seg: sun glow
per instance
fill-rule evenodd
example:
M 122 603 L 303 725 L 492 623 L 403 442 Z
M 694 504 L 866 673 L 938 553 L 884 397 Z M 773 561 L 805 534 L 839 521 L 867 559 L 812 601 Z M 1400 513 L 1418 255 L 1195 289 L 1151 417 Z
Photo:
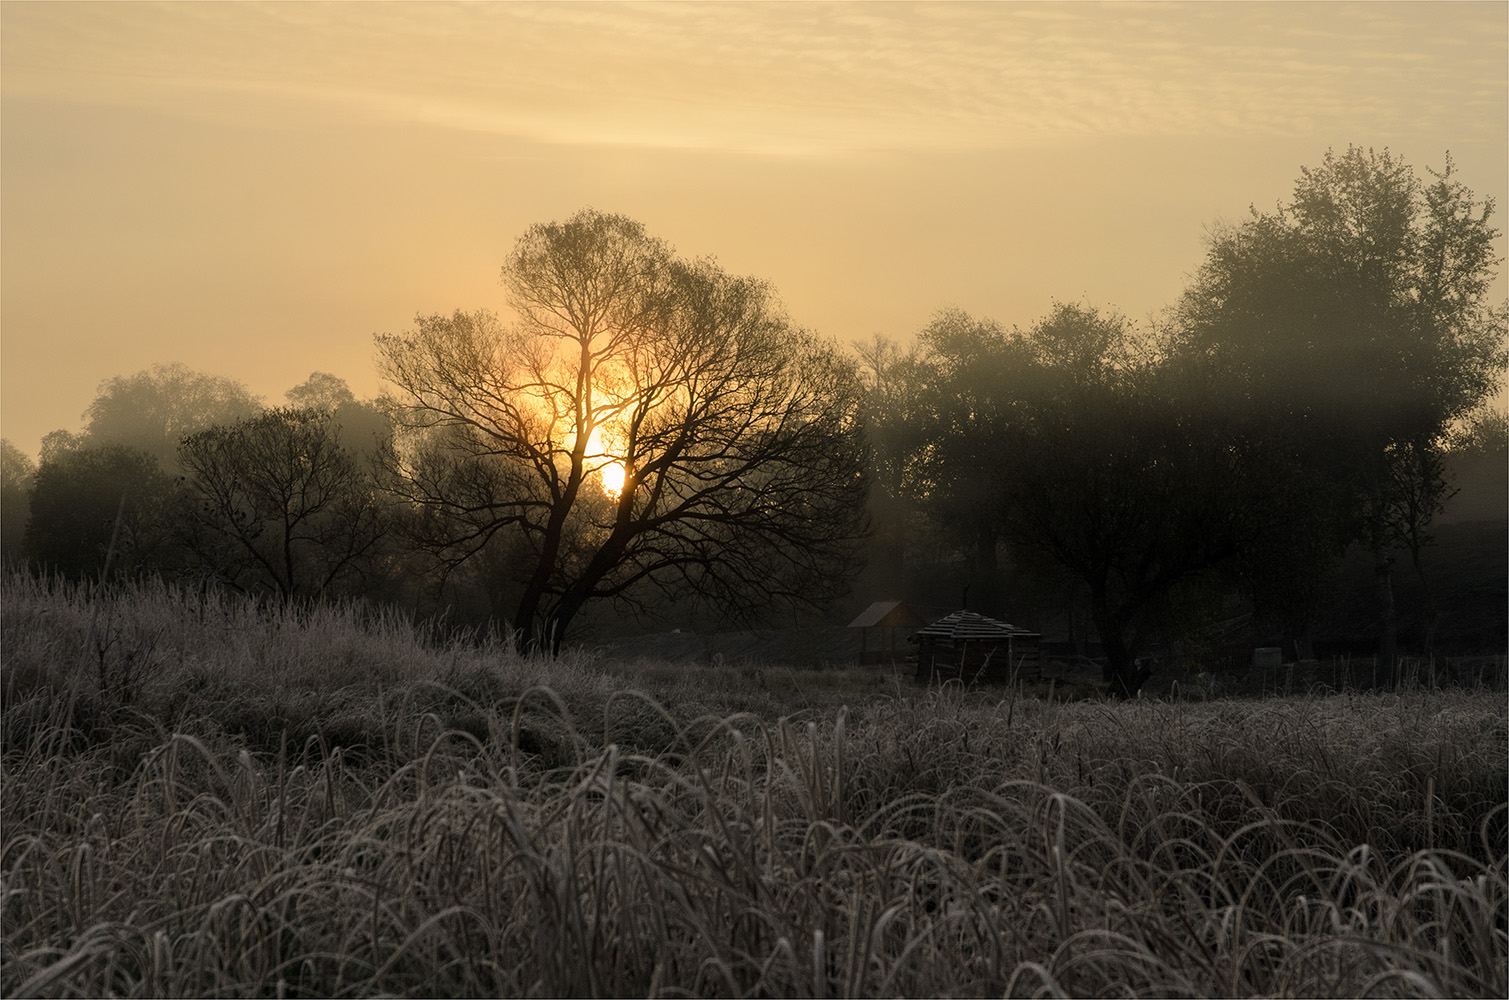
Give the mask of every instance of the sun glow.
M 588 440 L 588 459 L 607 458 L 607 462 L 598 469 L 601 485 L 604 493 L 611 498 L 616 499 L 620 496 L 626 481 L 626 469 L 622 462 L 609 456 L 602 441 L 602 432 L 600 427 L 594 429 Z
M 599 471 L 603 490 L 609 497 L 617 499 L 622 492 L 626 479 L 626 471 L 622 463 L 614 460 Z

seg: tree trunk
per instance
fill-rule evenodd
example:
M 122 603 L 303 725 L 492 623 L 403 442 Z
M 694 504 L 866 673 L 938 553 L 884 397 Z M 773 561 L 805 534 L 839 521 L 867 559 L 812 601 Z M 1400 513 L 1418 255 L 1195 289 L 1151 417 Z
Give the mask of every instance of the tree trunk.
M 1111 614 L 1104 600 L 1092 598 L 1094 606 L 1092 613 L 1106 659 L 1103 677 L 1110 695 L 1121 698 L 1135 698 L 1151 674 L 1151 670 L 1139 662 L 1124 636 L 1123 622 L 1115 615 Z
M 1385 555 L 1380 550 L 1375 550 L 1375 574 L 1377 598 L 1380 611 L 1380 630 L 1378 660 L 1387 684 L 1392 689 L 1398 686 L 1397 633 L 1397 617 L 1392 584 L 1392 567 L 1394 559 Z
M 543 648 L 547 648 L 552 657 L 559 655 L 567 629 L 586 602 L 568 597 L 562 600 L 547 617 L 543 639 Z
M 1422 589 L 1426 628 L 1421 653 L 1428 658 L 1432 655 L 1434 638 L 1441 616 L 1436 606 L 1432 587 L 1423 566 L 1421 558 L 1421 546 L 1418 541 L 1412 541 L 1410 546 L 1412 564 Z
M 1379 636 L 1377 660 L 1388 687 L 1392 689 L 1397 685 L 1397 621 L 1393 590 L 1391 568 L 1395 560 L 1385 553 L 1386 528 L 1385 503 L 1381 482 L 1375 480 L 1370 490 L 1368 534 L 1375 565 L 1375 595 L 1377 603 Z
M 1131 651 L 1118 639 L 1115 643 L 1106 643 L 1107 658 L 1108 693 L 1114 697 L 1128 699 L 1135 698 L 1151 675 L 1151 668 L 1139 658 L 1133 656 Z
M 567 630 L 576 616 L 591 599 L 598 585 L 624 557 L 630 535 L 624 514 L 611 535 L 599 548 L 577 578 L 562 594 L 560 599 L 546 618 L 544 641 L 552 656 L 558 655 Z
M 513 619 L 512 638 L 515 651 L 521 655 L 526 655 L 541 648 L 541 637 L 536 630 L 536 622 L 543 591 L 531 581 L 516 607 Z
M 535 569 L 522 595 L 513 625 L 515 650 L 522 654 L 534 651 L 555 650 L 559 640 L 551 644 L 551 622 L 538 623 L 538 614 L 550 581 L 556 570 L 567 518 L 573 506 L 582 479 L 580 451 L 586 447 L 583 442 L 572 455 L 573 467 L 562 494 L 554 503 L 541 540 L 541 547 Z
M 987 523 L 983 523 L 977 527 L 974 540 L 973 573 L 975 588 L 975 606 L 985 614 L 993 616 L 1002 614 L 999 563 L 997 553 L 998 536 L 995 527 Z

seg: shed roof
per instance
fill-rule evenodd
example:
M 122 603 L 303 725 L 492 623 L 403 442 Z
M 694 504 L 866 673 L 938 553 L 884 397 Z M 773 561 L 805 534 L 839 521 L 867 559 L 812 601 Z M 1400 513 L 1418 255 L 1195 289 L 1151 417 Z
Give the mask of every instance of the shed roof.
M 849 624 L 849 628 L 888 627 L 914 627 L 924 625 L 926 621 L 902 601 L 883 601 L 874 603 Z
M 968 642 L 1000 642 L 1011 638 L 1024 637 L 1040 638 L 1038 633 L 962 609 L 953 613 L 917 631 L 912 637 L 912 641 L 941 640 L 957 643 Z

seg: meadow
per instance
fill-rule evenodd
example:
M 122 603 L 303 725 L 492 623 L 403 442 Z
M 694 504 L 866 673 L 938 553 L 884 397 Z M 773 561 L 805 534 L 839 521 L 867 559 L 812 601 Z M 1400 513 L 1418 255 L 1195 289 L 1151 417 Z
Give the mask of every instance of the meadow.
M 0 592 L 0 991 L 9 996 L 905 996 L 1509 996 L 1509 724 L 1503 692 L 1451 689 L 1301 697 L 1065 702 L 999 689 L 924 688 L 882 673 L 755 666 L 680 667 L 577 651 L 556 659 L 522 658 L 486 636 L 429 627 L 356 607 L 284 607 L 156 583 L 102 590 L 11 574 Z

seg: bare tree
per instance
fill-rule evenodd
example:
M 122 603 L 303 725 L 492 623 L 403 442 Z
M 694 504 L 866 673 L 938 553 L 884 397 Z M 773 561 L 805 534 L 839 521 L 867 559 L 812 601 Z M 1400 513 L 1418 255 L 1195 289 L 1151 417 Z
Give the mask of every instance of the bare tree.
M 836 593 L 852 570 L 865 526 L 864 451 L 858 421 L 860 390 L 855 367 L 833 346 L 789 324 L 765 282 L 727 275 L 710 261 L 685 262 L 631 219 L 585 210 L 564 222 L 535 225 L 519 240 L 502 273 L 520 322 L 508 328 L 487 312 L 420 317 L 413 332 L 377 337 L 381 371 L 395 389 L 389 403 L 409 438 L 398 454 L 401 489 L 417 510 L 416 531 L 451 566 L 470 558 L 501 533 L 516 535 L 514 635 L 521 645 L 557 650 L 572 619 L 592 599 L 611 598 L 643 610 L 650 595 L 689 596 L 729 612 L 815 606 Z
M 180 447 L 180 460 L 187 476 L 184 521 L 190 545 L 200 558 L 240 589 L 272 591 L 284 596 L 318 596 L 361 577 L 388 528 L 384 502 L 368 469 L 341 443 L 333 414 L 313 409 L 277 408 L 228 426 L 213 427 L 185 437 Z

